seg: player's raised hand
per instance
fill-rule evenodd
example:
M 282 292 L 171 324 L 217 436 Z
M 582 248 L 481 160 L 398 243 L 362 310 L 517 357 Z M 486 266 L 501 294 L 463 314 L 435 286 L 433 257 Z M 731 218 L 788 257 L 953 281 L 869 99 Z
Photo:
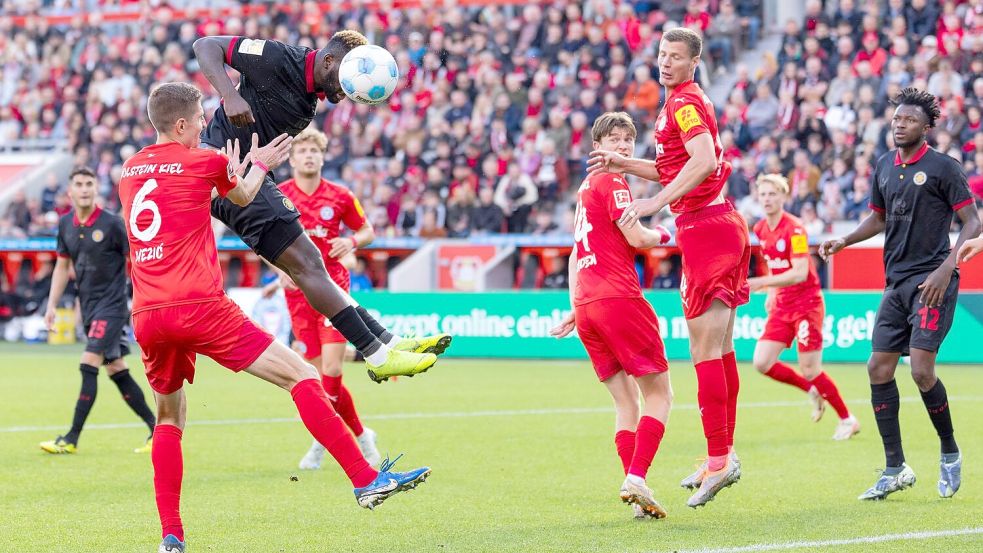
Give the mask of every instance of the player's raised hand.
M 642 218 L 656 213 L 664 207 L 654 196 L 653 198 L 637 199 L 632 201 L 629 205 L 623 212 L 618 224 L 624 228 L 630 228 Z
M 818 253 L 823 260 L 827 260 L 833 255 L 845 248 L 846 244 L 844 239 L 840 238 L 836 238 L 827 240 L 821 243 L 818 249 Z
M 252 111 L 249 105 L 236 90 L 234 93 L 223 99 L 223 104 L 226 115 L 231 123 L 237 127 L 243 127 L 254 123 L 255 121 Z
M 240 144 L 238 139 L 235 139 L 235 141 L 227 140 L 226 147 L 220 151 L 228 157 L 233 172 L 241 178 L 244 176 L 249 156 L 247 155 L 246 159 L 240 159 Z
M 609 172 L 616 173 L 623 172 L 628 162 L 628 158 L 616 152 L 601 150 L 592 150 L 588 157 L 587 172 L 588 176 L 601 172 Z
M 550 335 L 556 338 L 562 338 L 570 334 L 575 328 L 575 317 L 574 312 L 571 311 L 557 326 L 550 330 Z
M 289 154 L 293 138 L 285 133 L 278 136 L 266 145 L 259 147 L 258 142 L 259 139 L 257 133 L 252 133 L 252 146 L 250 152 L 251 157 L 254 163 L 259 163 L 266 166 L 270 170 L 274 169 L 286 160 Z
M 968 261 L 983 251 L 983 235 L 977 238 L 966 240 L 960 247 L 957 254 L 957 260 L 960 264 Z

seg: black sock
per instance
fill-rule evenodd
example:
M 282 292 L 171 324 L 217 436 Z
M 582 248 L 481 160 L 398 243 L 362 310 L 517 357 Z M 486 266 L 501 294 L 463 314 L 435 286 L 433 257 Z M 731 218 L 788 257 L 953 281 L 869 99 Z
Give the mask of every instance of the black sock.
M 382 344 L 370 330 L 359 315 L 354 307 L 347 306 L 329 319 L 332 324 L 347 340 L 353 344 L 356 350 L 360 351 L 367 356 L 373 354 L 381 348 Z
M 895 380 L 882 384 L 871 384 L 871 400 L 877 425 L 883 442 L 887 467 L 900 467 L 905 461 L 902 445 L 900 427 L 898 415 L 900 404 L 899 392 Z
M 936 384 L 926 392 L 921 392 L 921 396 L 933 424 L 941 441 L 941 454 L 947 454 L 958 453 L 958 448 L 954 437 L 954 433 L 946 390 L 941 380 L 937 380 Z
M 70 431 L 64 437 L 66 441 L 77 445 L 81 431 L 94 403 L 97 394 L 98 378 L 98 368 L 84 363 L 79 365 L 82 378 L 81 386 Z
M 123 370 L 110 376 L 111 380 L 116 384 L 123 398 L 129 406 L 147 425 L 152 435 L 155 424 L 155 416 L 147 404 L 142 390 L 130 374 L 128 369 Z
M 361 306 L 357 306 L 355 309 L 359 316 L 374 336 L 378 338 L 383 343 L 387 344 L 392 340 L 393 335 L 375 319 L 371 316 L 365 308 Z

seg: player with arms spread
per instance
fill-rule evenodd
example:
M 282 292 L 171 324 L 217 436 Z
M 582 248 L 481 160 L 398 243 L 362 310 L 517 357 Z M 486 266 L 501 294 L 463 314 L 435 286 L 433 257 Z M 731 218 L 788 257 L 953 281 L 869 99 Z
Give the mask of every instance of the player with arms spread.
M 901 355 L 910 355 L 911 372 L 941 443 L 939 495 L 950 498 L 960 488 L 962 459 L 954 435 L 946 389 L 934 370 L 937 353 L 952 323 L 957 301 L 959 281 L 956 253 L 966 240 L 980 235 L 981 224 L 967 181 L 958 161 L 929 147 L 925 137 L 940 116 L 940 108 L 932 94 L 907 87 L 892 102 L 897 106 L 891 123 L 896 149 L 881 156 L 872 173 L 870 213 L 851 234 L 821 243 L 820 254 L 826 259 L 847 247 L 884 232 L 884 261 L 886 285 L 872 334 L 872 353 L 868 363 L 872 406 L 885 451 L 886 469 L 872 487 L 858 497 L 862 500 L 878 500 L 915 484 L 915 472 L 905 463 L 898 415 L 901 401 L 894 376 Z M 955 212 L 963 224 L 954 249 L 950 248 L 949 230 Z
M 302 227 L 318 248 L 331 278 L 345 292 L 349 291 L 350 273 L 341 260 L 356 249 L 372 242 L 375 235 L 356 197 L 346 188 L 322 178 L 321 173 L 327 147 L 327 137 L 321 132 L 308 127 L 293 139 L 289 161 L 294 177 L 278 185 L 281 191 L 299 210 Z M 304 296 L 286 274 L 281 274 L 281 283 L 284 287 L 294 335 L 300 343 L 306 359 L 320 369 L 325 390 L 333 405 L 354 435 L 363 453 L 373 466 L 382 460 L 376 446 L 376 433 L 362 425 L 349 390 L 342 383 L 342 370 L 347 341 L 322 314 L 313 309 Z M 300 462 L 300 469 L 319 469 L 326 450 L 315 440 L 310 449 Z M 354 236 L 340 237 L 341 224 L 354 231 Z
M 353 47 L 367 43 L 365 36 L 348 29 L 335 34 L 321 50 L 287 45 L 275 41 L 232 36 L 198 38 L 193 47 L 202 72 L 224 99 L 201 138 L 205 147 L 223 148 L 227 141 L 238 139 L 248 150 L 253 132 L 266 144 L 282 133 L 295 136 L 313 121 L 318 100 L 323 98 L 336 104 L 345 97 L 338 78 L 338 69 L 343 58 Z M 350 297 L 334 284 L 327 272 L 318 249 L 298 222 L 299 215 L 292 202 L 281 193 L 272 178 L 267 176 L 256 200 L 243 208 L 225 198 L 215 198 L 211 213 L 235 232 L 259 255 L 289 275 L 316 311 L 326 316 L 333 326 L 364 355 L 375 381 L 380 382 L 396 375 L 413 375 L 427 370 L 450 344 L 451 336 L 444 334 L 416 339 L 404 338 L 391 334 Z M 238 86 L 227 75 L 226 64 L 242 74 Z
M 624 212 L 618 224 L 628 227 L 668 206 L 677 214 L 677 244 L 681 251 L 683 276 L 680 291 L 690 337 L 690 350 L 698 379 L 698 398 L 708 453 L 708 460 L 680 484 L 685 487 L 700 487 L 687 502 L 693 508 L 706 504 L 721 490 L 740 480 L 740 464 L 733 447 L 739 379 L 733 344 L 733 330 L 736 308 L 749 300 L 747 276 L 750 259 L 750 246 L 746 221 L 723 196 L 722 190 L 731 171 L 730 163 L 724 162 L 713 105 L 693 79 L 703 48 L 702 38 L 691 29 L 677 28 L 667 31 L 662 37 L 658 56 L 661 84 L 666 87 L 666 101 L 656 121 L 656 161 L 630 158 L 615 152 L 593 151 L 589 163 L 589 171 L 623 172 L 663 183 L 663 189 L 653 198 L 635 199 Z
M 642 294 L 634 267 L 635 249 L 646 249 L 668 242 L 670 236 L 665 228 L 650 229 L 640 224 L 620 228 L 616 223 L 631 201 L 631 192 L 623 174 L 594 171 L 579 188 L 574 231 L 575 244 L 570 257 L 569 276 L 572 313 L 550 333 L 560 339 L 576 329 L 588 353 L 599 380 L 605 384 L 615 403 L 616 413 L 615 443 L 626 477 L 620 491 L 621 500 L 633 505 L 636 518 L 664 518 L 667 514 L 646 484 L 645 477 L 663 437 L 671 406 L 672 394 L 668 364 L 656 314 Z M 627 112 L 605 113 L 596 120 L 591 131 L 594 149 L 615 152 L 630 158 L 634 151 L 636 128 Z M 644 410 L 639 414 L 639 391 L 644 398 Z
M 49 453 L 76 453 L 79 436 L 96 398 L 98 382 L 98 366 L 105 364 L 107 373 L 129 406 L 147 425 L 152 436 L 155 419 L 140 387 L 130 374 L 123 357 L 130 353 L 126 336 L 129 318 L 126 293 L 126 260 L 128 246 L 125 229 L 121 218 L 103 210 L 94 202 L 97 195 L 97 177 L 91 169 L 80 167 L 71 172 L 68 192 L 74 211 L 63 216 L 59 222 L 57 237 L 57 259 L 53 273 L 45 315 L 45 322 L 49 330 L 53 329 L 57 307 L 68 284 L 70 265 L 74 266 L 83 322 L 87 337 L 87 344 L 80 361 L 82 382 L 71 427 L 67 434 L 40 444 L 41 449 Z M 148 437 L 146 444 L 135 451 L 143 453 L 149 452 L 151 443 Z
M 204 123 L 200 91 L 186 83 L 167 83 L 150 92 L 147 114 L 158 133 L 157 143 L 142 149 L 125 163 L 119 190 L 129 237 L 134 294 L 133 313 L 135 334 L 141 347 L 146 373 L 156 398 L 158 422 L 154 432 L 152 454 L 155 491 L 164 539 L 159 548 L 160 553 L 185 552 L 185 540 L 179 509 L 183 465 L 181 441 L 186 418 L 185 380 L 194 381 L 196 354 L 206 355 L 232 371 L 245 371 L 289 391 L 308 430 L 330 452 L 352 482 L 359 505 L 370 509 L 394 494 L 416 486 L 430 474 L 426 466 L 406 473 L 388 472 L 393 463 L 383 462 L 378 472 L 368 464 L 342 420 L 332 408 L 316 369 L 252 322 L 224 292 L 214 236 L 210 225 L 209 204 L 215 193 L 243 207 L 255 199 L 270 167 L 280 164 L 288 155 L 291 139 L 285 133 L 260 149 L 255 133 L 251 139 L 251 167 L 244 177 L 246 163 L 238 163 L 239 147 L 231 141 L 227 146 L 231 159 L 221 152 L 197 148 Z
M 833 435 L 833 440 L 846 440 L 860 431 L 859 422 L 848 410 L 834 382 L 822 369 L 823 329 L 825 307 L 819 279 L 809 253 L 808 236 L 800 220 L 783 209 L 788 197 L 789 187 L 786 178 L 777 174 L 765 174 L 757 179 L 757 198 L 766 216 L 753 227 L 770 274 L 748 279 L 751 292 L 768 289 L 767 311 L 768 317 L 763 334 L 756 344 L 753 364 L 758 371 L 774 380 L 794 386 L 807 393 L 813 405 L 812 421 L 818 422 L 824 413 L 827 400 L 841 418 Z M 791 346 L 793 340 L 797 341 L 801 375 L 778 359 L 781 352 Z

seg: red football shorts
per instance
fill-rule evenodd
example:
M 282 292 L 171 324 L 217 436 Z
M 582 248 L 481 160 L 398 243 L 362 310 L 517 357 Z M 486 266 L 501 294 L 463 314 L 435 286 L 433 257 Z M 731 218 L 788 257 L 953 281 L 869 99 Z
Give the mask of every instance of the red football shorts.
M 676 241 L 682 255 L 682 278 L 680 288 L 685 319 L 693 319 L 706 312 L 716 298 L 732 309 L 749 302 L 749 287 L 747 281 L 751 253 L 747 223 L 729 202 L 681 214 L 676 218 L 677 230 Z
M 585 347 L 600 381 L 604 381 L 621 371 L 635 377 L 664 372 L 669 368 L 657 318 L 652 306 L 643 297 L 631 298 L 607 298 L 580 305 L 575 307 L 575 320 L 578 334 Z
M 302 353 L 305 359 L 310 360 L 321 356 L 322 345 L 337 343 L 347 343 L 346 339 L 338 330 L 334 328 L 326 317 L 311 307 L 306 298 L 300 290 L 292 290 L 285 293 L 291 320 L 293 335 L 301 343 Z
M 173 393 L 182 387 L 184 381 L 194 382 L 196 354 L 206 355 L 235 373 L 249 367 L 273 342 L 274 338 L 245 315 L 239 306 L 224 294 L 219 300 L 166 306 L 139 312 L 133 315 L 134 333 L 142 351 L 142 358 L 149 384 L 154 391 L 163 394 Z
M 825 313 L 825 306 L 821 299 L 814 305 L 806 308 L 790 309 L 775 308 L 768 316 L 764 331 L 760 339 L 781 342 L 790 347 L 793 340 L 797 340 L 798 352 L 809 352 L 821 350 L 823 346 L 823 328 Z

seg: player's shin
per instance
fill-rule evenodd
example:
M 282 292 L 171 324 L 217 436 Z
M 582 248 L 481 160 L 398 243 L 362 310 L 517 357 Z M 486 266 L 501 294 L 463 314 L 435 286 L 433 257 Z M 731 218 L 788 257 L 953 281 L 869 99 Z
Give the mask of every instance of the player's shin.
M 921 393 L 923 402 L 940 439 L 942 456 L 951 455 L 954 461 L 959 451 L 958 447 L 954 438 L 954 433 L 946 390 L 940 378 L 933 387 L 927 391 Z
M 905 461 L 902 445 L 900 426 L 898 416 L 900 404 L 899 392 L 895 380 L 881 384 L 871 384 L 871 399 L 875 418 L 884 448 L 887 467 L 901 467 Z
M 364 487 L 374 481 L 378 473 L 372 468 L 363 456 L 352 436 L 339 416 L 332 408 L 321 382 L 312 378 L 300 381 L 290 390 L 302 421 L 314 438 L 325 447 L 338 463 L 356 488 Z
M 728 445 L 733 449 L 736 424 L 736 419 L 738 398 L 740 387 L 740 377 L 735 352 L 731 351 L 722 355 L 726 383 L 727 387 L 727 415 Z
M 72 426 L 69 432 L 65 437 L 66 441 L 72 444 L 77 444 L 81 432 L 94 403 L 97 394 L 98 382 L 98 368 L 94 366 L 82 363 L 80 369 L 82 380 L 81 386 L 74 413 Z
M 710 471 L 720 470 L 726 463 L 726 458 L 729 452 L 728 439 L 727 400 L 727 384 L 722 360 L 714 359 L 700 362 L 695 364 L 698 383 L 698 392 L 697 396 L 700 409 L 702 422 L 707 443 Z
M 133 378 L 128 369 L 125 369 L 110 376 L 110 378 L 116 385 L 120 393 L 124 400 L 128 405 L 148 426 L 153 433 L 155 422 L 155 418 L 145 399 L 143 392 L 137 383 Z
M 168 423 L 155 426 L 151 456 L 154 472 L 154 484 L 157 506 L 162 528 L 162 537 L 173 535 L 184 542 L 184 534 L 182 522 L 180 516 L 180 498 L 183 474 L 183 461 L 181 443 L 183 433 L 181 429 Z
M 617 452 L 622 464 L 625 475 L 627 475 L 631 464 L 634 453 L 636 440 L 636 433 L 628 430 L 619 430 L 615 436 L 615 443 Z

